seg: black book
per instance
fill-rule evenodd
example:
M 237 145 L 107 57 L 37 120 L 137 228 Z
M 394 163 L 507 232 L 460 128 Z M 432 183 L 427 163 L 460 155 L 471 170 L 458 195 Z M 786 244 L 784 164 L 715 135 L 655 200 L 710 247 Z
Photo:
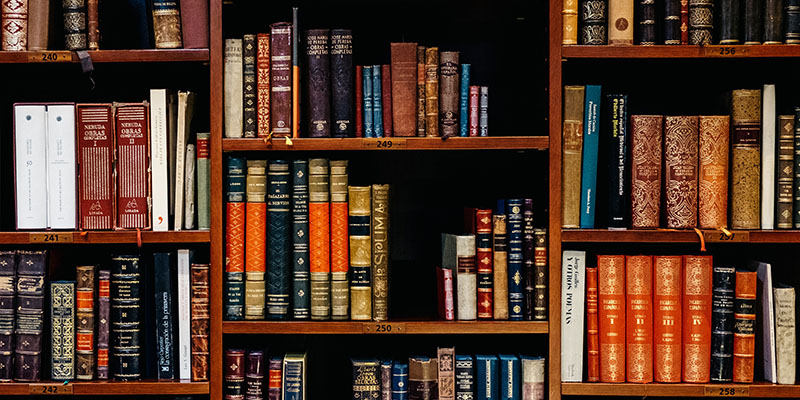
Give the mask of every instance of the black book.
M 719 28 L 719 44 L 728 44 L 733 45 L 741 43 L 741 33 L 740 16 L 742 15 L 741 10 L 741 0 L 718 0 Z
M 140 255 L 120 255 L 112 257 L 110 290 L 111 302 L 111 340 L 110 369 L 115 380 L 137 380 L 141 378 L 141 309 L 142 292 L 141 288 Z
M 175 309 L 173 284 L 171 262 L 173 258 L 171 253 L 154 253 L 154 287 L 156 338 L 157 376 L 159 380 L 170 380 L 175 379 L 175 351 L 174 336 L 175 332 L 174 317 L 177 313 Z
M 733 377 L 733 341 L 735 282 L 735 267 L 713 267 L 712 323 L 712 339 L 710 368 L 711 372 L 711 382 L 731 382 Z
M 0 382 L 7 382 L 13 380 L 13 363 L 15 315 L 14 308 L 16 257 L 16 251 L 0 251 Z
M 472 399 L 476 389 L 474 381 L 474 361 L 472 356 L 468 355 L 456 355 L 455 362 L 455 394 L 457 399 Z
M 242 41 L 243 71 L 243 137 L 250 138 L 255 138 L 257 135 L 257 92 L 256 65 L 257 43 L 255 34 L 245 34 Z
M 102 36 L 100 48 L 105 49 L 149 49 L 154 48 L 154 36 L 152 24 L 151 0 L 115 0 L 113 1 L 99 1 L 99 19 L 102 25 Z M 113 21 L 113 23 L 103 23 L 106 21 Z
M 748 45 L 761 44 L 763 28 L 764 0 L 744 0 L 744 44 Z
M 326 29 L 315 29 L 305 31 L 307 84 L 308 102 L 308 120 L 309 137 L 331 137 L 330 120 L 330 58 L 329 54 L 330 44 L 330 31 Z
M 764 44 L 783 44 L 784 24 L 784 0 L 765 0 L 764 17 Z
M 785 22 L 785 40 L 786 44 L 800 44 L 800 0 L 786 0 L 787 4 Z
M 669 45 L 679 45 L 681 37 L 681 0 L 664 0 L 664 44 Z
M 628 95 L 616 94 L 610 94 L 606 96 L 607 102 L 606 109 L 609 122 L 603 135 L 608 144 L 608 227 L 615 228 L 624 228 L 628 226 L 628 219 L 629 209 L 628 205 L 630 196 L 628 187 L 629 161 L 627 149 L 628 123 Z
M 46 251 L 25 251 L 19 250 L 17 254 L 16 299 L 15 353 L 14 358 L 15 380 L 24 382 L 39 381 L 42 365 L 41 355 L 42 349 L 42 337 L 44 322 L 44 287 L 46 264 Z
M 639 12 L 638 29 L 639 45 L 656 45 L 656 26 L 655 22 L 656 18 L 656 9 L 655 0 L 639 0 Z M 668 2 L 672 0 L 667 0 Z
M 354 137 L 354 77 L 352 36 L 352 30 L 348 29 L 331 29 L 330 44 L 331 81 L 332 111 L 332 133 L 334 137 Z
M 580 4 L 580 21 L 581 25 L 580 40 L 581 45 L 607 45 L 607 5 L 605 0 L 582 0 Z

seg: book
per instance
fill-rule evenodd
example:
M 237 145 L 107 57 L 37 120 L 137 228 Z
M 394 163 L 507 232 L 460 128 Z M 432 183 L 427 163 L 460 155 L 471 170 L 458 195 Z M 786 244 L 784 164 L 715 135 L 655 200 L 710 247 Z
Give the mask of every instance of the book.
M 196 203 L 195 205 L 196 191 L 196 148 L 195 144 L 190 143 L 186 145 L 184 183 L 184 201 L 183 224 L 183 229 L 191 230 L 196 229 L 195 225 Z
M 114 103 L 116 158 L 117 208 L 117 227 L 124 229 L 144 229 L 150 227 L 150 217 L 149 213 L 151 201 L 149 169 L 150 165 L 149 152 L 149 132 L 148 103 Z
M 438 386 L 438 400 L 456 400 L 455 375 L 455 348 L 451 347 L 445 348 L 439 347 L 437 350 L 437 356 L 438 376 L 437 380 Z
M 600 354 L 600 381 L 607 383 L 624 382 L 626 369 L 625 354 L 625 339 L 626 325 L 625 310 L 622 306 L 625 302 L 625 256 L 599 255 L 597 259 L 597 266 L 598 282 L 605 282 L 598 289 L 599 344 Z M 576 302 L 576 306 L 583 306 L 582 300 L 580 303 Z
M 171 196 L 169 192 L 170 184 L 170 178 L 175 179 L 169 176 L 169 132 L 168 91 L 164 89 L 151 89 L 149 101 L 150 109 L 149 117 L 150 161 L 151 201 L 151 224 L 153 231 L 169 231 L 169 200 Z
M 77 119 L 79 179 L 79 194 L 80 228 L 84 230 L 108 230 L 114 228 L 115 200 L 113 180 L 113 164 L 114 140 L 112 116 L 112 106 L 108 104 L 78 104 L 76 107 Z
M 582 160 L 584 109 L 585 87 L 581 86 L 564 86 L 564 107 L 562 135 L 562 228 L 580 228 L 580 189 Z
M 753 381 L 755 359 L 754 357 L 756 345 L 756 318 L 757 310 L 756 305 L 757 283 L 758 277 L 756 271 L 737 270 L 736 273 L 734 313 L 735 320 L 733 346 L 733 381 L 745 383 Z M 765 373 L 770 365 L 767 360 L 770 350 L 766 350 L 764 359 Z
M 444 137 L 459 136 L 459 122 L 458 118 L 459 110 L 459 52 L 453 51 L 441 51 L 439 55 L 439 117 L 438 119 L 440 135 Z
M 792 220 L 794 229 L 800 228 L 800 107 L 795 107 L 794 112 L 794 159 L 793 163 L 794 168 L 793 183 L 793 215 Z
M 282 383 L 281 398 L 284 400 L 305 400 L 306 396 L 306 359 L 307 357 L 305 353 L 288 353 L 284 356 L 283 363 L 283 369 L 281 383 Z
M 349 213 L 348 202 L 348 160 L 330 160 L 330 251 L 331 257 L 330 261 L 331 277 L 331 318 L 335 320 L 344 320 L 350 318 L 350 301 L 349 296 L 350 286 L 348 280 L 348 271 L 350 267 L 349 254 L 348 217 Z
M 290 254 L 292 250 L 291 233 L 291 204 L 290 183 L 291 175 L 289 162 L 282 160 L 270 160 L 268 163 L 266 199 L 267 225 L 267 254 L 266 301 L 267 315 L 268 319 L 287 319 L 289 314 L 290 297 L 291 263 Z
M 380 361 L 376 359 L 351 359 L 353 375 L 352 382 L 353 398 L 373 399 L 377 399 L 381 398 L 381 380 Z
M 418 45 L 416 49 L 416 60 L 417 64 L 416 79 L 416 101 L 416 136 L 425 137 L 427 133 L 426 130 L 426 93 L 427 71 L 427 47 Z
M 372 184 L 372 193 L 371 231 L 372 243 L 372 280 L 373 289 L 372 294 L 373 298 L 372 319 L 378 321 L 384 321 L 388 319 L 389 311 L 389 277 L 390 273 L 389 256 L 390 243 L 389 239 L 390 219 L 389 213 L 390 193 L 390 184 Z M 474 246 L 472 252 L 474 258 Z
M 353 96 L 354 84 L 359 81 L 354 81 L 353 58 L 353 33 L 351 29 L 333 29 L 330 33 L 330 55 L 332 91 L 331 114 L 332 137 L 354 137 L 354 119 Z
M 201 49 L 209 47 L 209 14 L 208 3 L 201 0 L 181 0 L 180 5 L 182 44 L 184 49 Z
M 464 137 L 469 136 L 469 89 L 471 64 L 466 63 L 462 63 L 461 68 L 459 98 L 459 136 Z
M 456 294 L 457 302 L 456 311 L 458 320 L 473 320 L 477 319 L 477 288 L 475 235 L 457 235 L 456 240 L 457 272 L 456 277 Z
M 486 86 L 480 86 L 479 91 L 479 122 L 478 126 L 479 136 L 484 137 L 489 136 L 488 125 L 489 118 L 488 115 L 488 98 L 489 100 L 488 87 Z
M 248 138 L 257 137 L 258 130 L 257 109 L 257 72 L 256 61 L 258 49 L 257 34 L 244 34 L 242 42 L 243 48 L 243 78 L 242 82 L 243 88 L 243 137 Z
M 664 174 L 665 178 L 664 187 L 666 202 L 666 228 L 677 229 L 694 228 L 697 224 L 697 210 L 698 176 L 697 172 L 698 156 L 698 118 L 694 116 L 666 116 L 664 124 Z
M 689 44 L 689 9 L 688 2 L 682 0 L 680 4 L 680 44 L 684 45 Z
M 633 25 L 634 19 L 633 6 L 633 2 L 621 0 L 608 0 L 608 21 L 614 21 L 613 26 L 609 23 L 608 40 L 609 45 L 633 45 Z
M 469 137 L 475 137 L 479 136 L 479 130 L 480 86 L 469 86 Z
M 29 0 L 28 5 L 27 36 L 27 51 L 42 51 L 48 49 L 49 40 L 50 10 L 50 0 Z M 97 49 L 97 41 L 99 37 L 96 32 L 94 37 L 95 41 L 95 48 L 92 47 L 92 29 L 93 21 L 96 28 L 97 20 L 97 2 L 93 0 L 89 0 L 87 4 L 87 20 L 89 39 L 89 47 L 92 51 Z
M 209 278 L 210 264 L 203 264 L 191 263 L 191 381 L 209 381 L 210 345 L 209 339 L 210 331 L 210 305 L 209 298 L 210 282 Z
M 524 262 L 523 251 L 523 213 L 524 199 L 508 199 L 506 202 L 508 238 L 508 298 L 509 320 L 522 320 L 524 312 L 523 273 L 523 266 Z
M 785 2 L 782 0 L 767 0 L 763 3 L 764 5 L 763 44 L 768 45 L 783 44 L 784 26 L 784 16 Z
M 655 256 L 653 260 L 654 288 L 653 294 L 654 360 L 654 381 L 666 383 L 681 381 L 682 328 L 683 258 L 679 256 Z
M 609 119 L 608 131 L 611 136 L 608 147 L 608 188 L 608 227 L 615 228 L 626 228 L 628 224 L 628 215 L 629 211 L 628 204 L 629 199 L 628 188 L 628 179 L 630 164 L 628 158 L 628 95 L 616 94 L 608 94 L 605 99 L 609 104 L 607 108 Z
M 741 0 L 720 0 L 718 11 L 719 27 L 719 39 L 718 43 L 724 45 L 731 45 L 740 44 L 742 36 L 741 35 Z
M 523 320 L 534 320 L 534 314 L 538 304 L 540 313 L 545 310 L 544 294 L 538 293 L 543 296 L 542 299 L 538 299 L 535 295 L 537 274 L 544 271 L 540 268 L 536 269 L 535 265 L 536 261 L 536 241 L 538 240 L 535 236 L 536 231 L 534 227 L 533 208 L 533 199 L 525 198 L 523 205 L 523 292 L 524 297 L 523 308 Z M 544 281 L 539 278 L 539 283 L 544 285 Z M 538 315 L 539 320 L 545 317 Z
M 658 228 L 660 216 L 661 188 L 663 115 L 631 115 L 631 228 Z
M 580 21 L 581 30 L 579 39 L 581 45 L 605 45 L 607 42 L 607 23 L 606 0 L 584 0 L 580 2 Z
M 498 372 L 498 360 L 497 356 L 491 355 L 485 355 L 477 354 L 475 357 L 475 374 L 476 398 L 486 400 L 500 398 Z
M 776 171 L 777 177 L 776 203 L 775 208 L 776 212 L 775 225 L 778 229 L 791 229 L 793 225 L 793 214 L 794 216 L 793 203 L 794 199 L 793 192 L 794 188 L 793 184 L 794 176 L 794 158 L 795 148 L 794 115 L 781 115 L 778 119 L 778 163 Z
M 46 138 L 47 202 L 47 227 L 54 229 L 77 229 L 77 182 L 75 120 L 75 104 L 47 105 Z M 124 169 L 118 162 L 118 167 L 121 174 Z M 121 155 L 117 156 L 121 161 Z
M 586 315 L 587 367 L 587 382 L 599 382 L 599 337 L 598 314 L 598 292 L 597 271 L 597 267 L 587 267 L 585 270 L 586 300 Z
M 476 226 L 476 240 L 477 280 L 477 319 L 493 319 L 493 274 L 492 233 L 492 209 L 478 209 L 475 214 Z
M 735 272 L 735 267 L 714 266 L 712 278 L 712 324 L 710 378 L 712 382 L 731 382 L 733 375 L 733 338 L 734 316 Z
M 439 101 L 439 47 L 427 47 L 425 55 L 425 130 L 426 136 L 432 137 L 441 136 L 438 129 Z
M 597 85 L 586 85 L 585 90 L 585 98 L 583 130 L 583 138 L 580 205 L 580 229 L 594 229 L 595 221 L 597 165 L 599 139 L 600 97 L 601 87 Z
M 683 326 L 683 381 L 694 383 L 708 383 L 710 378 L 712 293 L 712 256 L 684 256 L 683 295 Z
M 392 368 L 392 389 L 391 400 L 408 400 L 408 363 L 394 362 Z
M 291 137 L 293 125 L 293 93 L 300 89 L 292 86 L 292 61 L 298 57 L 292 58 L 293 24 L 285 22 L 278 22 L 270 25 L 270 50 L 271 54 L 270 71 L 271 84 L 270 103 L 271 132 L 274 137 Z
M 111 297 L 111 349 L 113 354 L 111 371 L 115 380 L 138 380 L 141 376 L 142 355 L 140 338 L 142 325 L 139 316 L 139 312 L 141 308 L 141 299 L 139 295 L 141 286 L 140 264 L 141 260 L 138 255 L 118 255 L 111 258 L 111 285 L 110 289 Z
M 365 137 L 364 132 L 365 127 L 364 124 L 364 98 L 363 89 L 364 91 L 363 82 L 363 65 L 356 65 L 355 80 L 354 84 L 355 86 L 355 137 Z
M 246 254 L 245 261 L 245 284 L 244 319 L 264 319 L 266 315 L 265 308 L 265 301 L 266 289 L 265 284 L 266 262 L 266 217 L 267 212 L 266 195 L 267 191 L 266 176 L 267 162 L 263 160 L 247 160 L 247 173 L 245 238 L 246 238 L 245 250 Z
M 74 367 L 75 355 L 75 282 L 71 281 L 52 281 L 50 285 L 50 306 L 51 374 L 51 380 L 71 380 L 75 378 L 75 371 Z
M 301 105 L 300 80 L 300 61 L 299 26 L 298 19 L 299 11 L 298 7 L 292 7 L 291 42 L 291 68 L 292 86 L 294 90 L 292 92 L 292 137 L 299 138 L 299 128 Z
M 455 355 L 455 398 L 459 400 L 466 399 L 473 399 L 475 390 L 474 363 L 473 355 Z
M 372 106 L 373 114 L 372 119 L 373 123 L 374 137 L 380 137 L 389 136 L 385 134 L 383 119 L 382 83 L 382 76 L 381 65 L 373 65 L 371 69 L 372 75 Z
M 626 256 L 625 264 L 626 328 L 626 374 L 628 382 L 643 383 L 653 382 L 653 306 L 652 302 L 653 288 L 653 261 L 651 256 Z M 607 302 L 603 306 L 610 308 Z M 605 312 L 608 319 L 609 312 Z
M 776 119 L 777 119 L 775 99 L 775 84 L 764 84 L 762 92 L 763 96 L 762 105 L 762 128 L 761 132 L 762 136 L 761 145 L 761 174 L 760 178 L 761 184 L 761 229 L 774 229 L 775 207 L 775 188 L 776 178 L 775 174 L 776 154 Z M 767 3 L 773 3 L 778 2 L 775 0 L 768 0 Z M 769 13 L 769 4 L 767 8 L 767 13 Z
M 65 43 L 66 50 L 83 50 L 88 48 L 86 8 L 86 3 L 82 0 L 66 0 L 62 1 L 63 19 L 63 28 Z
M 180 8 L 178 2 L 171 0 L 152 0 L 152 7 L 153 26 L 155 39 L 155 48 L 160 49 L 167 49 L 182 48 Z
M 562 44 L 567 45 L 573 44 L 578 44 L 577 40 L 578 24 L 578 0 L 563 0 L 562 17 Z
M 499 380 L 498 384 L 499 388 L 499 399 L 506 400 L 521 400 L 521 369 L 520 360 L 517 356 L 500 354 L 498 357 L 498 362 L 499 366 L 498 370 L 499 374 Z
M 393 131 L 392 91 L 392 82 L 391 65 L 387 64 L 383 64 L 381 67 L 381 85 L 382 91 L 381 96 L 382 100 L 382 120 L 384 128 L 384 136 L 389 137 L 394 136 Z
M 244 398 L 248 400 L 264 400 L 264 381 L 265 375 L 264 371 L 265 367 L 265 363 L 264 352 L 259 350 L 248 350 L 244 359 L 245 363 L 244 372 L 245 389 L 244 394 Z
M 47 212 L 40 212 L 47 209 L 47 162 L 46 158 L 47 132 L 46 126 L 47 120 L 47 111 L 45 105 L 23 104 L 14 104 L 14 144 L 16 229 L 47 229 Z
M 760 229 L 760 153 L 761 131 L 761 90 L 742 90 L 733 90 L 732 101 L 731 165 L 730 212 L 730 228 L 735 229 Z
M 382 360 L 380 364 L 381 386 L 381 393 L 380 391 L 381 400 L 391 400 L 392 392 L 392 374 L 393 362 L 390 360 Z
M 155 313 L 157 369 L 157 379 L 162 380 L 170 380 L 175 379 L 175 356 L 174 352 L 175 346 L 174 337 L 177 330 L 174 323 L 175 305 L 173 293 L 172 263 L 173 253 L 153 253 Z
M 0 251 L 0 382 L 12 382 L 14 375 L 13 365 L 14 351 L 14 330 L 16 317 L 15 312 L 14 300 L 16 291 L 16 252 L 12 250 Z
M 29 5 L 29 1 L 23 0 L 22 1 L 8 2 L 3 4 L 0 8 L 0 24 L 2 24 L 2 30 L 0 33 L 0 39 L 2 39 L 2 45 L 1 47 L 3 51 L 26 51 L 28 47 Z
M 191 285 L 191 254 L 189 249 L 179 249 L 177 252 L 177 270 L 176 274 L 177 288 L 178 331 L 177 338 L 177 362 L 178 378 L 182 380 L 189 380 L 192 376 L 192 359 L 191 346 L 192 335 L 191 331 L 192 325 L 192 317 L 191 300 L 192 296 Z
M 438 311 L 440 319 L 451 321 L 455 319 L 458 299 L 457 296 L 457 278 L 458 270 L 457 235 L 443 233 L 441 236 L 441 247 L 442 255 L 441 266 L 436 268 L 437 278 Z
M 79 380 L 93 380 L 95 370 L 95 317 L 94 306 L 96 265 L 76 266 L 75 297 L 75 342 L 75 378 Z
M 638 23 L 638 38 L 637 45 L 656 45 L 656 5 L 654 1 L 644 0 L 640 0 L 638 3 L 639 14 Z M 670 25 L 672 21 L 667 20 L 665 23 L 666 27 Z M 665 39 L 670 38 L 670 36 L 665 35 Z M 670 4 L 669 0 L 665 3 Z
M 223 74 L 224 98 L 223 97 L 224 109 L 224 129 L 226 138 L 241 138 L 243 135 L 243 109 L 244 105 L 243 88 L 243 40 L 238 38 L 234 39 L 225 39 Z
M 44 322 L 45 276 L 47 254 L 46 250 L 17 250 L 17 273 L 15 285 L 16 297 L 15 301 L 16 307 L 14 337 L 14 380 L 22 382 L 35 382 L 40 380 L 40 370 L 42 365 L 42 338 Z
M 270 61 L 270 33 L 258 33 L 256 36 L 256 45 L 257 49 L 256 56 L 256 116 L 257 120 L 256 125 L 256 137 L 268 137 L 271 131 L 270 124 L 270 86 L 271 82 L 270 73 L 271 66 Z
M 729 128 L 730 116 L 699 116 L 699 153 L 698 196 L 698 224 L 700 228 L 709 229 L 715 229 L 727 226 L 728 198 L 728 178 Z
M 373 74 L 372 69 L 373 67 L 369 65 L 362 66 L 362 81 L 361 79 L 363 102 L 363 137 L 369 138 L 372 137 L 376 137 L 373 122 L 373 99 L 372 76 Z
M 154 49 L 154 31 L 152 25 L 152 2 L 145 0 L 123 0 L 111 2 L 102 2 L 102 7 L 98 10 L 100 14 L 98 17 L 104 21 L 114 21 L 114 24 L 104 24 L 102 39 L 103 48 L 110 49 Z M 77 25 L 82 25 L 80 21 L 76 21 Z
M 281 397 L 283 385 L 283 358 L 279 357 L 273 357 L 269 359 L 268 372 L 268 398 L 271 400 L 276 399 L 280 399 Z
M 734 348 L 742 351 L 734 351 L 735 358 L 737 353 L 743 356 L 740 361 L 743 365 L 734 366 L 734 382 L 744 381 L 753 381 L 753 366 L 749 365 L 750 361 L 744 358 L 750 358 L 753 352 L 749 351 L 753 345 L 755 350 L 753 358 L 762 360 L 763 380 L 776 384 L 776 368 L 774 309 L 772 270 L 771 264 L 761 262 L 754 262 L 749 266 L 757 271 L 756 297 L 752 297 L 752 282 L 748 282 L 748 286 L 742 286 L 742 298 L 755 299 L 761 303 L 755 306 L 755 322 L 752 336 L 748 336 L 746 340 L 738 345 L 747 347 L 738 347 L 734 343 Z M 747 342 L 753 340 L 755 336 L 755 342 Z
M 784 285 L 777 285 L 773 289 L 773 296 L 775 305 L 776 367 L 776 379 L 778 384 L 794 384 L 796 371 L 796 340 L 795 307 L 796 300 L 795 288 Z
M 244 294 L 245 254 L 246 202 L 245 203 L 246 161 L 242 158 L 229 156 L 226 160 L 226 222 L 225 281 L 224 285 L 225 295 L 225 320 L 244 320 Z
M 493 318 L 497 320 L 504 320 L 508 319 L 508 272 L 507 268 L 508 254 L 507 229 L 504 201 L 499 201 L 498 206 L 499 210 L 492 216 L 493 224 L 493 272 L 492 280 L 493 284 Z
M 327 159 L 317 158 L 309 160 L 309 228 L 310 258 L 311 318 L 317 320 L 331 319 L 330 285 L 330 206 L 329 163 Z
M 196 174 L 196 203 L 197 229 L 202 230 L 210 230 L 210 170 L 210 132 L 198 132 L 196 135 L 196 164 L 195 168 Z
M 308 161 L 304 159 L 292 160 L 292 192 L 291 196 L 292 234 L 292 256 L 293 268 L 292 291 L 293 295 L 292 308 L 292 315 L 294 319 L 310 319 L 310 281 L 309 258 L 309 206 Z
M 800 44 L 800 4 L 795 0 L 787 0 L 786 4 L 785 27 L 785 40 L 786 44 Z
M 350 298 L 351 320 L 370 320 L 372 316 L 372 292 L 371 277 L 372 255 L 371 226 L 371 186 L 349 186 L 348 222 L 349 228 Z
M 308 111 L 309 137 L 331 137 L 330 115 L 331 105 L 330 101 L 331 91 L 330 46 L 330 29 L 312 29 L 305 31 L 304 41 L 306 45 L 307 85 L 306 91 L 308 95 Z
M 585 272 L 586 252 L 568 250 L 562 252 L 561 309 L 561 382 L 581 382 L 583 378 L 583 352 L 584 323 L 583 312 L 585 292 Z
M 545 357 L 536 357 L 520 356 L 520 360 L 522 373 L 522 400 L 545 400 Z
M 98 288 L 97 329 L 97 347 L 96 345 L 97 357 L 96 363 L 97 367 L 97 379 L 100 380 L 108 379 L 109 375 L 109 350 L 110 318 L 110 270 L 104 269 L 98 271 Z
M 710 45 L 714 43 L 712 34 L 714 22 L 713 14 L 714 4 L 712 0 L 690 0 L 688 7 L 689 34 L 688 43 L 691 45 Z
M 184 229 L 192 229 L 186 225 L 186 203 L 194 200 L 194 193 L 188 194 L 185 189 L 192 187 L 188 182 L 193 179 L 186 173 L 193 163 L 189 163 L 187 157 L 191 139 L 191 122 L 193 117 L 194 109 L 195 93 L 187 91 L 178 91 L 178 98 L 176 140 L 175 175 L 174 216 L 174 227 L 175 231 Z M 184 181 L 186 184 L 179 184 Z
M 438 383 L 437 379 L 438 373 L 438 368 L 437 359 L 421 356 L 411 356 L 409 359 L 408 400 L 419 399 L 433 399 L 438 397 Z
M 245 385 L 245 351 L 240 349 L 226 349 L 224 353 L 224 369 L 223 398 L 226 400 L 244 400 L 246 388 L 249 389 L 249 385 Z

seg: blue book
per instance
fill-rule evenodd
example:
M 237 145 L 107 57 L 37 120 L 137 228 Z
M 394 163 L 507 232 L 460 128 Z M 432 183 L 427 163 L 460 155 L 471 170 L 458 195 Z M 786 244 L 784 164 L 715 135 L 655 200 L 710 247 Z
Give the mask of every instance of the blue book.
M 306 359 L 306 353 L 287 353 L 283 360 L 282 383 L 281 398 L 284 400 L 305 400 L 306 387 L 305 383 Z
M 75 378 L 75 360 L 74 353 L 75 341 L 74 337 L 75 333 L 75 281 L 51 281 L 50 286 L 50 311 L 49 319 L 51 330 L 51 380 L 71 380 Z
M 244 272 L 228 272 L 226 267 L 225 278 L 225 293 L 224 300 L 225 320 L 243 320 L 244 298 Z M 245 203 L 246 176 L 246 160 L 241 157 L 228 157 L 227 162 L 226 187 L 227 203 Z M 240 221 L 241 227 L 241 231 L 244 232 L 244 224 L 243 219 Z
M 373 121 L 374 137 L 384 137 L 382 109 L 382 96 L 381 73 L 381 65 L 372 65 L 372 99 Z
M 594 228 L 595 222 L 595 211 L 597 199 L 596 190 L 597 167 L 598 157 L 599 133 L 599 118 L 601 95 L 601 86 L 597 85 L 586 85 L 585 90 L 584 133 L 583 152 L 582 157 L 580 219 L 580 228 L 585 229 L 590 229 Z
M 363 103 L 363 111 L 364 137 L 369 138 L 376 137 L 373 124 L 373 99 L 372 76 L 372 66 L 365 66 L 363 68 L 362 81 Z
M 288 161 L 283 160 L 270 160 L 268 164 L 267 181 L 267 256 L 266 301 L 267 315 L 269 319 L 287 319 L 289 312 L 290 280 L 293 269 L 290 265 L 292 248 L 291 233 L 291 190 L 290 185 L 291 175 Z
M 406 363 L 394 362 L 392 370 L 392 400 L 407 400 L 409 392 L 408 387 L 408 364 Z
M 469 94 L 470 76 L 471 64 L 461 64 L 460 89 L 460 103 L 459 136 L 464 137 L 469 136 Z
M 308 161 L 304 159 L 292 161 L 292 174 L 293 178 L 292 193 L 292 205 L 293 270 L 292 291 L 293 295 L 292 314 L 295 319 L 310 319 L 310 281 L 309 258 L 309 212 L 308 208 L 309 196 L 308 169 Z
M 521 400 L 521 367 L 519 357 L 512 355 L 501 355 L 498 356 L 499 360 L 499 380 L 500 394 L 499 399 L 504 400 Z
M 524 299 L 523 286 L 524 288 L 523 269 L 524 260 L 523 251 L 523 199 L 509 199 L 506 204 L 507 220 L 508 250 L 507 262 L 508 272 L 509 319 L 510 320 L 523 320 L 524 311 L 523 309 Z
M 474 398 L 475 389 L 474 372 L 474 361 L 472 356 L 468 355 L 456 355 L 455 362 L 455 395 L 457 400 L 467 399 L 469 400 Z
M 174 352 L 175 345 L 173 339 L 175 332 L 173 318 L 176 314 L 174 305 L 170 263 L 171 265 L 172 253 L 153 253 L 155 303 L 156 341 L 157 371 L 158 379 L 170 380 L 175 379 Z
M 498 369 L 497 371 L 498 358 L 493 355 L 475 355 L 476 370 L 475 381 L 477 386 L 476 391 L 477 396 L 475 400 L 497 400 L 501 398 L 498 389 Z

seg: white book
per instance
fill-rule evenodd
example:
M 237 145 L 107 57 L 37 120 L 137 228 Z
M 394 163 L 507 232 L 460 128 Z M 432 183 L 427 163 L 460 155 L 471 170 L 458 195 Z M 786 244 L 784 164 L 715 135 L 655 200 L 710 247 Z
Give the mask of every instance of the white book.
M 185 171 L 185 200 L 184 229 L 190 230 L 195 228 L 195 215 L 196 172 L 196 155 L 195 144 L 187 144 L 186 148 Z
M 150 89 L 150 134 L 151 168 L 152 202 L 152 231 L 169 231 L 169 208 L 168 145 L 168 126 L 167 89 Z
M 758 282 L 757 291 L 757 298 L 761 303 L 757 307 L 756 325 L 761 328 L 761 333 L 756 328 L 756 361 L 760 352 L 763 368 L 763 374 L 766 381 L 773 383 L 777 383 L 776 369 L 777 371 L 776 359 L 773 291 L 773 287 L 770 264 L 761 262 L 754 262 L 751 265 L 757 268 L 757 278 Z
M 182 229 L 184 218 L 184 189 L 186 144 L 190 137 L 190 128 L 193 111 L 193 106 L 195 94 L 191 92 L 180 91 L 178 94 L 178 109 L 177 130 L 176 145 L 175 192 L 174 197 L 175 201 L 174 208 L 174 230 L 178 231 Z
M 795 288 L 786 286 L 774 288 L 775 317 L 777 384 L 795 384 L 796 372 L 796 340 L 795 309 L 796 299 Z
M 190 250 L 186 249 L 179 249 L 177 259 L 177 276 L 178 328 L 178 376 L 180 380 L 191 379 L 191 324 L 190 269 L 191 265 L 190 254 Z
M 545 400 L 545 357 L 534 357 L 520 356 L 522 375 L 522 400 Z
M 586 253 L 582 251 L 563 251 L 562 255 L 561 322 L 561 382 L 581 382 L 583 377 L 582 368 L 584 346 L 583 341 L 584 336 L 585 284 L 585 265 Z
M 224 115 L 225 137 L 232 138 L 241 138 L 243 135 L 243 58 L 242 39 L 225 39 L 224 64 Z
M 47 199 L 48 205 L 47 221 L 48 228 L 77 230 L 77 176 L 76 159 L 75 108 L 74 104 L 47 105 L 47 156 Z
M 47 229 L 47 194 L 46 137 L 46 105 L 23 105 L 14 105 L 15 186 L 16 198 L 16 223 L 17 229 Z
M 167 132 L 168 154 L 169 196 L 169 206 L 170 226 L 174 227 L 174 214 L 175 174 L 176 150 L 177 131 L 178 103 L 177 92 L 173 90 L 168 90 L 167 95 L 167 115 L 168 119 Z
M 458 235 L 456 238 L 457 276 L 456 299 L 457 297 L 456 318 L 459 320 L 477 320 L 477 291 L 476 256 L 475 235 Z
M 761 229 L 774 229 L 775 208 L 775 172 L 776 150 L 776 119 L 775 84 L 763 84 L 762 119 L 762 139 L 761 144 L 762 148 L 761 161 Z

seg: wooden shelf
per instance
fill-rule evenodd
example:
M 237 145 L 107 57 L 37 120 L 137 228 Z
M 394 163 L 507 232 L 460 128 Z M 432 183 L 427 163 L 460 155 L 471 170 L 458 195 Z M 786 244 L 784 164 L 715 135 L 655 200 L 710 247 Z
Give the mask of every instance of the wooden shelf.
M 694 230 L 622 230 L 592 229 L 563 229 L 561 233 L 562 242 L 584 243 L 597 242 L 650 243 L 699 243 L 699 238 Z M 800 230 L 755 230 L 746 232 L 749 237 L 745 242 L 754 243 L 800 243 Z M 720 231 L 708 231 L 704 231 L 721 235 Z M 714 241 L 706 240 L 706 243 L 717 243 Z M 735 240 L 729 243 L 743 243 Z M 737 234 L 741 231 L 731 231 Z
M 661 59 L 676 58 L 723 58 L 727 59 L 738 58 L 779 58 L 800 57 L 800 46 L 794 45 L 780 45 L 722 46 L 718 45 L 710 46 L 683 45 L 627 46 L 611 46 L 563 45 L 561 53 L 562 58 L 585 58 L 608 59 L 620 58 L 627 59 L 648 59 L 657 58 Z M 723 48 L 734 49 L 734 54 L 726 53 L 722 56 Z
M 495 149 L 518 150 L 543 150 L 548 148 L 550 139 L 546 136 L 499 136 L 495 137 L 454 137 L 443 140 L 439 138 L 415 137 L 401 138 L 397 137 L 383 138 L 297 138 L 289 140 L 282 138 L 276 138 L 270 142 L 262 138 L 249 138 L 223 139 L 223 151 L 234 151 L 293 150 L 300 151 L 367 150 L 478 150 Z
M 737 390 L 742 390 L 746 392 L 739 392 L 738 396 L 757 398 L 800 398 L 800 385 L 778 385 L 766 383 L 744 384 L 690 384 L 686 383 L 666 384 L 652 383 L 648 384 L 610 383 L 561 383 L 561 394 L 567 396 L 611 396 L 618 397 L 622 396 L 643 397 L 649 396 L 662 397 L 703 397 L 707 396 L 720 397 L 737 397 L 733 395 L 721 396 L 719 390 L 725 388 Z
M 0 244 L 57 244 L 61 243 L 70 244 L 128 243 L 138 243 L 137 231 L 42 231 L 34 232 L 24 231 L 0 232 Z M 210 231 L 203 231 L 191 230 L 189 231 L 173 231 L 163 232 L 141 231 L 141 243 L 210 243 Z
M 367 321 L 325 321 L 321 322 L 311 321 L 224 321 L 223 326 L 223 333 L 228 334 L 396 334 L 519 334 L 543 334 L 548 332 L 548 322 L 544 321 L 389 321 L 385 322 Z
M 137 50 L 104 50 L 88 51 L 93 63 L 115 63 L 138 62 L 209 62 L 209 49 L 139 49 Z M 0 51 L 0 63 L 75 63 L 80 62 L 77 53 L 62 50 L 40 52 L 36 51 Z
M 53 387 L 59 387 L 59 390 L 64 390 L 63 386 L 68 386 L 72 393 L 59 392 L 58 394 L 73 395 L 96 395 L 100 396 L 115 395 L 196 395 L 209 393 L 209 382 L 150 381 L 117 382 L 113 381 L 72 381 L 66 385 L 61 382 L 16 383 L 0 383 L 0 392 L 4 395 L 22 395 L 43 394 L 43 390 L 54 390 Z

